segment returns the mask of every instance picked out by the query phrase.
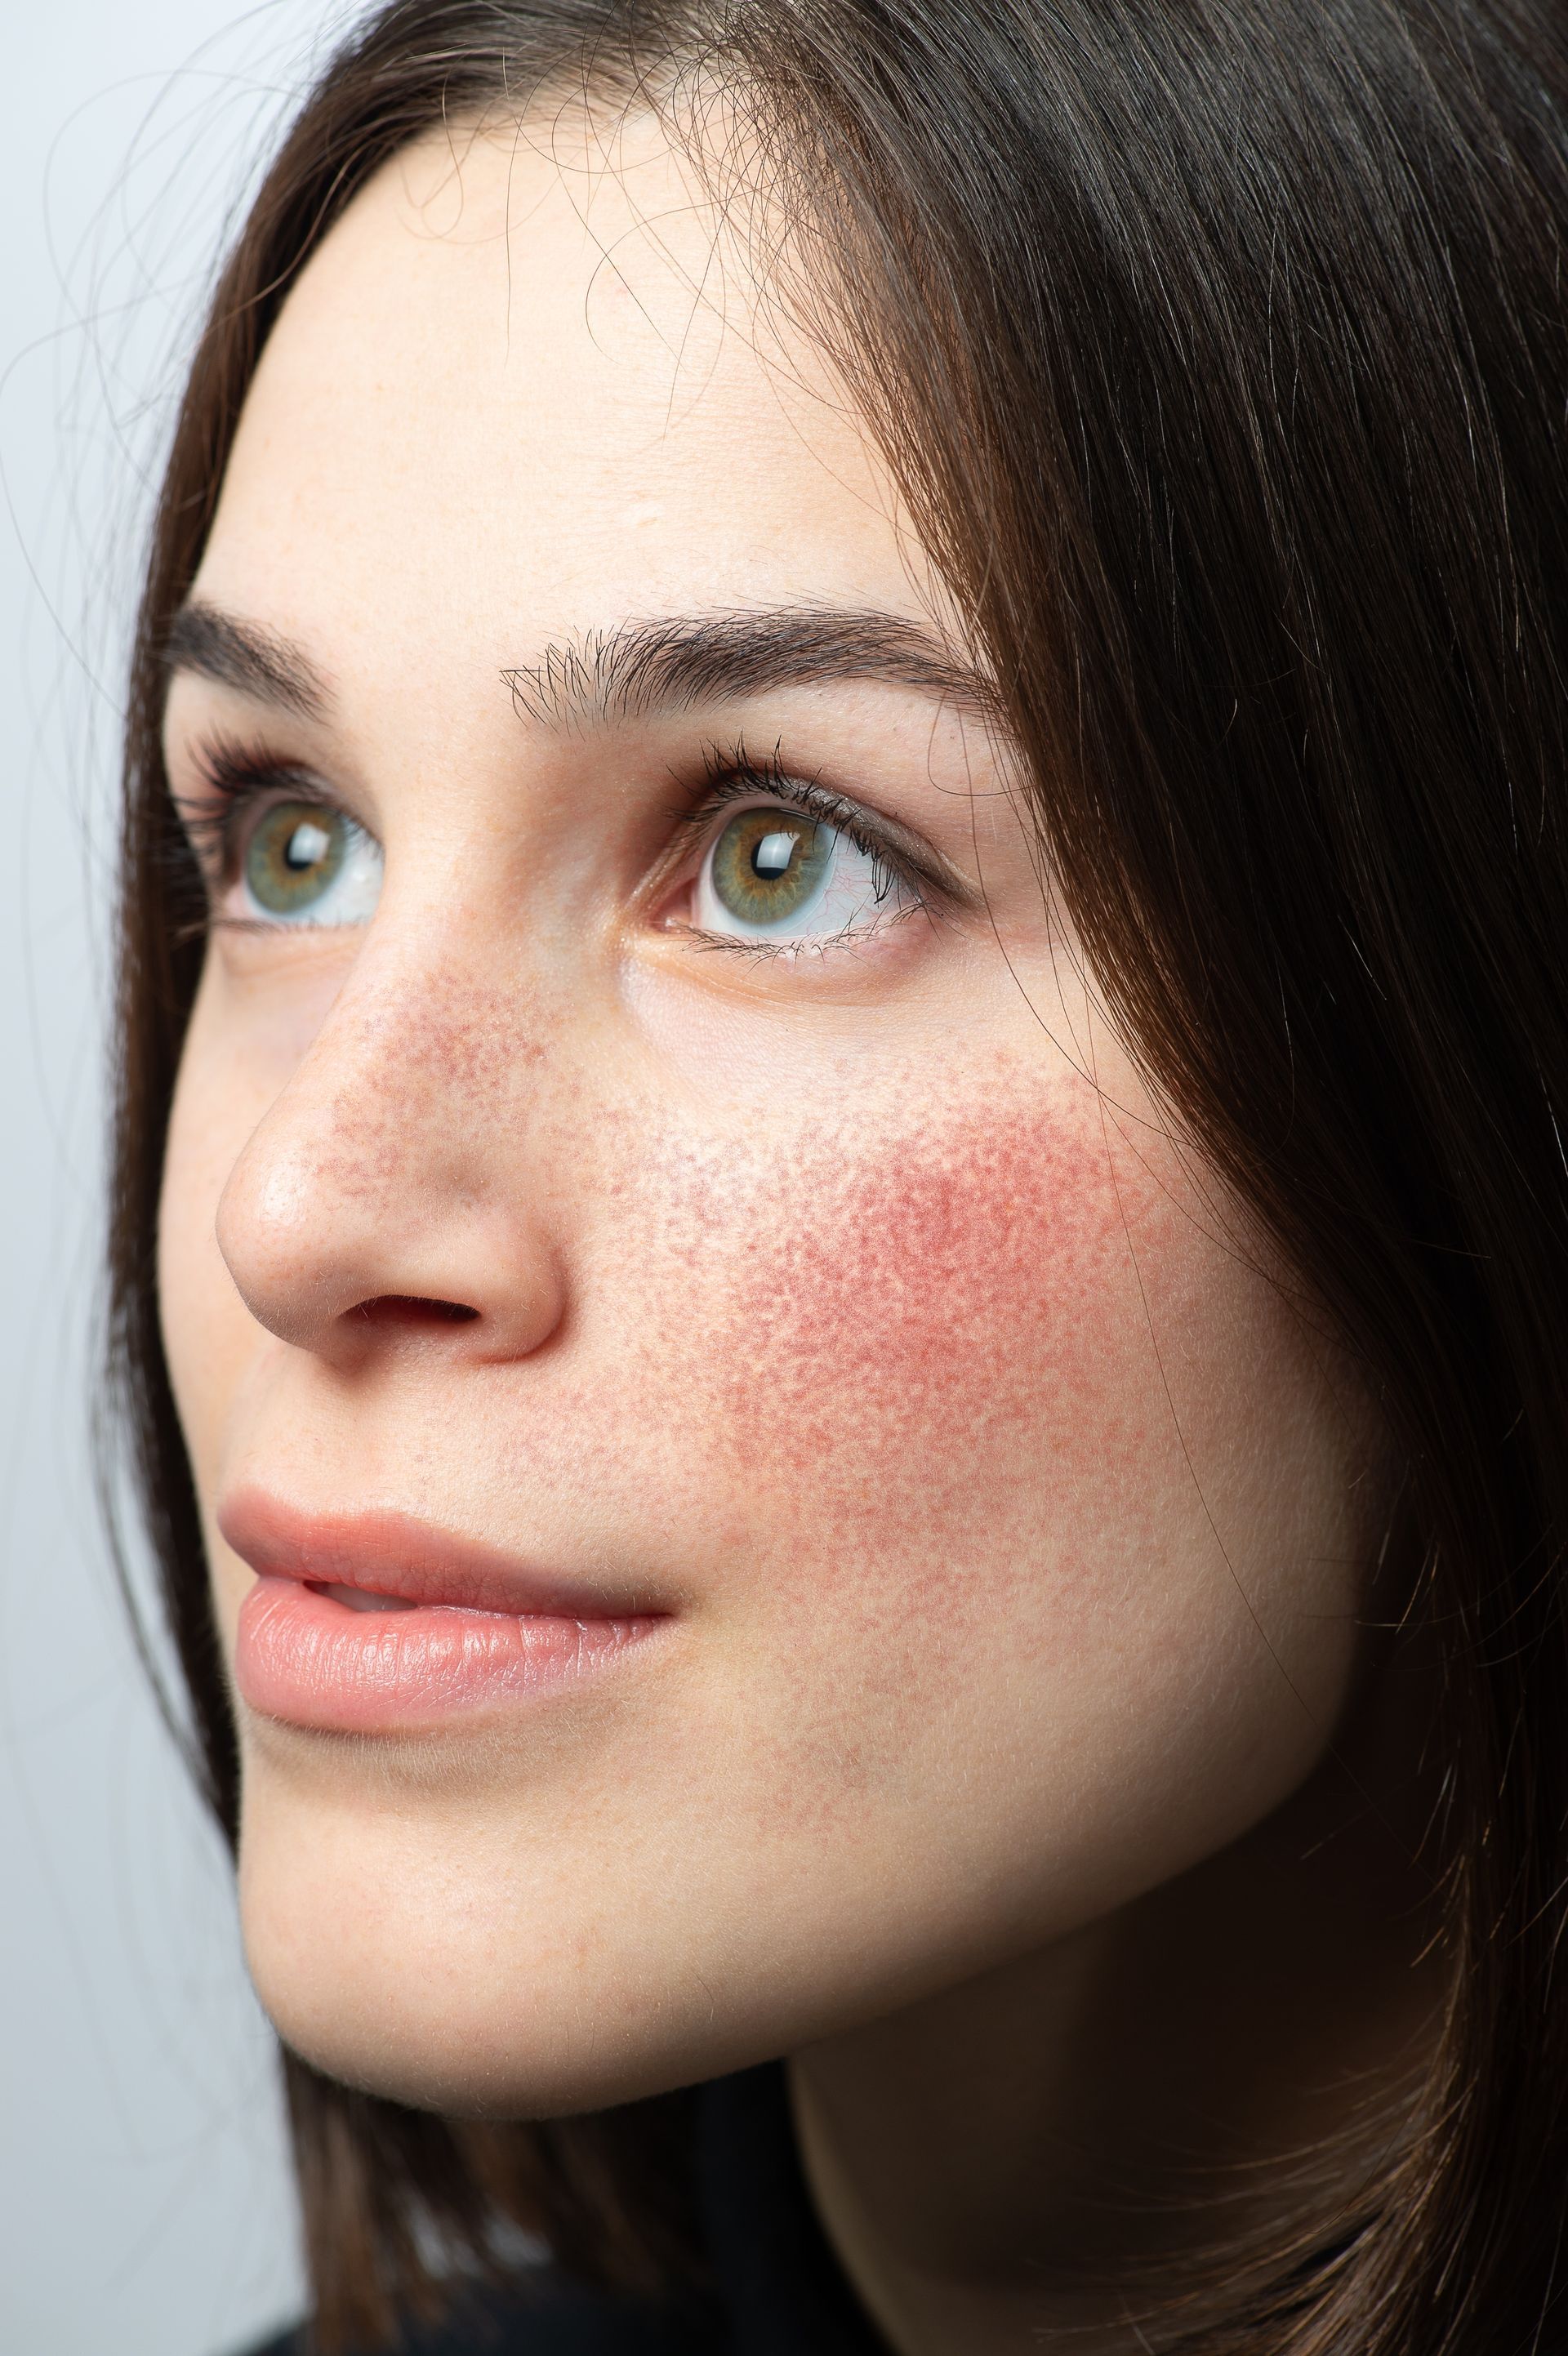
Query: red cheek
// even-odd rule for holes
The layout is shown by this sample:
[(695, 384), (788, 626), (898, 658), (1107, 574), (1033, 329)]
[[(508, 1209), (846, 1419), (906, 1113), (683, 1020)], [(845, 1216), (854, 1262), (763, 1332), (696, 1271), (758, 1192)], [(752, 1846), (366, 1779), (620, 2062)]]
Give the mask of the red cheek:
[[(768, 1668), (748, 1708), (768, 1718), (789, 1700), (777, 1787), (798, 1814), (815, 1793), (846, 1791), (948, 1708), (983, 1658), (1036, 1663), (1073, 1655), (1084, 1628), (1113, 1609), (1104, 1552), (1113, 1532), (1112, 1587), (1144, 1544), (1160, 1404), (1125, 1219), (1147, 1218), (1087, 1088), (1022, 1084), (1013, 1073), (993, 1089), (953, 1091), (939, 1116), (896, 1130), (886, 1100), (795, 1137), (788, 1152), (759, 1121), (741, 1149), (679, 1175), (662, 1153), (643, 1209), (665, 1227), (650, 1257), (666, 1273), (680, 1263), (683, 1295), (670, 1356), (650, 1388), (687, 1482), (703, 1606), (735, 1611)], [(765, 1740), (748, 1715), (748, 1744)]]
[[(529, 1423), (515, 1459), (520, 1483), (582, 1486), (622, 1507), (640, 1547), (700, 1597), (789, 1624), (792, 1660), (847, 1622), (954, 1626), (1015, 1609), (1007, 1642), (1046, 1642), (1045, 1595), (1058, 1633), (1103, 1596), (1104, 1564), (1143, 1558), (1172, 1472), (1183, 1478), (1148, 1324), (1162, 1267), (1183, 1260), (1192, 1224), (1107, 1125), (1099, 1098), (1075, 1076), (1014, 1065), (929, 1072), (920, 1088), (885, 1070), (875, 1087), (845, 1087), (809, 1122), (792, 1116), (801, 1096), (741, 1109), (715, 1130), (606, 1118), (581, 1194), (591, 1250), (577, 1264), (580, 1314), (547, 1415)], [(877, 1635), (890, 1677), (908, 1666)]]
[(790, 1175), (790, 1211), (758, 1205), (740, 1250), (727, 1328), (734, 1380), (754, 1408), (786, 1413), (798, 1438), (834, 1455), (854, 1435), (864, 1450), (920, 1456), (929, 1470), (963, 1461), (1005, 1427), (1037, 1424), (1069, 1389), (1083, 1419), (1137, 1299), (1122, 1207), (1100, 1124), (1036, 1101), (1023, 1113), (974, 1104), (940, 1126), (866, 1143), (825, 1138)]

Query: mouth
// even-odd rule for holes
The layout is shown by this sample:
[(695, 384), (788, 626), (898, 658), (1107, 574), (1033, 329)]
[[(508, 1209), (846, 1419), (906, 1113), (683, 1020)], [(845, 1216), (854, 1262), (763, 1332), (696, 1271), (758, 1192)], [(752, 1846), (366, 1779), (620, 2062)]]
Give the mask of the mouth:
[(342, 1732), (404, 1731), (458, 1715), (517, 1708), (597, 1676), (668, 1625), (673, 1614), (629, 1593), (557, 1576), (467, 1537), (394, 1512), (322, 1516), (302, 1514), (265, 1493), (248, 1489), (227, 1499), (216, 1517), (223, 1538), (257, 1576), (240, 1611), (234, 1671), (240, 1696), (252, 1711), (295, 1726)]

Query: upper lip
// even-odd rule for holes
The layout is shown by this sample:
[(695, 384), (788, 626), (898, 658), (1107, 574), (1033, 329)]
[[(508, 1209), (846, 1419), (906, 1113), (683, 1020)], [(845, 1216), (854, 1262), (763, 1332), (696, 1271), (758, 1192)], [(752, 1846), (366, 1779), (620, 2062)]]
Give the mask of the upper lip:
[(312, 1584), (347, 1586), (429, 1605), (464, 1606), (490, 1612), (583, 1621), (642, 1615), (660, 1607), (543, 1570), (497, 1548), (392, 1509), (328, 1515), (306, 1513), (257, 1488), (238, 1491), (223, 1502), (215, 1517), (225, 1542), (259, 1574), (291, 1578)]

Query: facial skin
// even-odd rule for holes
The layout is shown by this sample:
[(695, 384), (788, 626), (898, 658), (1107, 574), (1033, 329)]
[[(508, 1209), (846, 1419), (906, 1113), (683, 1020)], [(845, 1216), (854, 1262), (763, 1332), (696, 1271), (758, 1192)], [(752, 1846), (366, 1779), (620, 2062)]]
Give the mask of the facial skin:
[[(216, 918), (173, 1113), (162, 1231), (164, 1324), (229, 1654), (252, 1574), (218, 1530), (230, 1500), (259, 1492), (307, 1514), (404, 1513), (666, 1614), (654, 1636), (572, 1687), (387, 1733), (299, 1727), (236, 1702), (243, 1759), (242, 1910), (256, 1985), (285, 2036), (324, 2069), (420, 2104), (533, 2115), (596, 2106), (793, 2051), (819, 2183), (879, 2039), (935, 2006), (957, 2051), (965, 1989), (1014, 1990), (1044, 2025), (1090, 1944), (1231, 1856), (1313, 1781), (1350, 1699), (1384, 1495), (1366, 1408), (1097, 1014), (983, 717), (909, 676), (747, 681), (664, 706), (622, 691), (561, 712), (562, 650), (665, 617), (881, 614), (940, 644), (942, 606), (877, 455), (806, 346), (757, 318), (741, 261), (651, 127), (631, 126), (610, 171), (508, 135), (405, 154), (360, 196), (291, 293), (249, 396), (194, 599), (300, 650), (320, 680), (314, 710), (181, 667), (168, 698), (170, 785), (200, 829), (216, 741), (289, 772), (239, 823), (291, 798), (363, 830), (342, 922), (249, 924), (233, 862), (215, 881)], [(935, 876), (848, 900), (854, 929), (797, 948), (700, 936), (693, 879), (737, 808), (686, 822), (740, 750), (899, 828)]]

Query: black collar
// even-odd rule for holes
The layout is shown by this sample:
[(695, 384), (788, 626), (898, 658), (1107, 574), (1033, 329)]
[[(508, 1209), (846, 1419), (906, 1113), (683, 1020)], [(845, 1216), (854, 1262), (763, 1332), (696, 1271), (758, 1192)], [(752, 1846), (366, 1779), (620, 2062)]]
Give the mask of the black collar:
[(795, 2144), (783, 2066), (774, 2063), (716, 2081), (702, 2090), (698, 2122), (698, 2190), (703, 2232), (727, 2329), (730, 2356), (886, 2356), (886, 2346), (851, 2291), (811, 2206)]
[[(804, 2183), (789, 2117), (784, 2066), (772, 2064), (710, 2083), (696, 2093), (696, 2190), (713, 2288), (697, 2299), (653, 2305), (579, 2286), (548, 2268), (531, 2273), (509, 2286), (465, 2291), (441, 2323), (406, 2325), (396, 2344), (400, 2356), (888, 2356), (888, 2351), (854, 2297), (816, 2219)], [(310, 2356), (310, 2335), (302, 2328), (252, 2351), (252, 2356)]]

